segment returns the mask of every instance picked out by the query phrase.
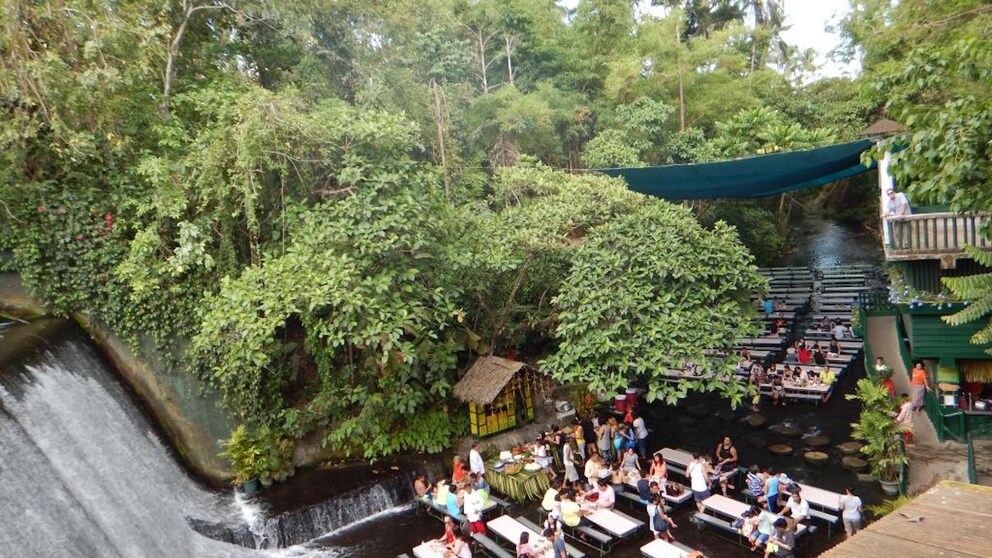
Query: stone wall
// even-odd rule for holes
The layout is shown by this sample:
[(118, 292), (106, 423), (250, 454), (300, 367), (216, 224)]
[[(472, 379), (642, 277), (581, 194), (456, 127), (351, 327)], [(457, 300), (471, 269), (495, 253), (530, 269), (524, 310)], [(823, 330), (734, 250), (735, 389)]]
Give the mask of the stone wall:
[[(220, 442), (230, 435), (232, 421), (220, 406), (220, 396), (181, 370), (172, 371), (154, 351), (145, 349), (141, 358), (136, 356), (129, 345), (100, 324), (83, 314), (73, 316), (89, 333), (95, 342), (99, 344), (122, 377), (145, 403), (192, 471), (211, 483), (220, 484), (230, 480), (232, 473), (226, 461), (218, 455), (223, 449)], [(29, 319), (47, 314), (44, 304), (32, 298), (23, 288), (17, 274), (0, 273), (0, 311), (10, 317)]]

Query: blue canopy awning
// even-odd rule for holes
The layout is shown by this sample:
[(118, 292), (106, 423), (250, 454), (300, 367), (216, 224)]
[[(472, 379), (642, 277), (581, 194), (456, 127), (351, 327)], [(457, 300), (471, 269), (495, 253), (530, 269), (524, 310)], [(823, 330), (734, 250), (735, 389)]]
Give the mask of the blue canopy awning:
[(866, 172), (872, 168), (861, 163), (861, 154), (875, 145), (872, 140), (859, 140), (851, 142), (806, 150), (771, 154), (721, 162), (651, 167), (591, 169), (612, 176), (623, 177), (631, 190), (669, 200), (728, 198), (753, 198), (771, 196), (791, 191), (818, 186)]

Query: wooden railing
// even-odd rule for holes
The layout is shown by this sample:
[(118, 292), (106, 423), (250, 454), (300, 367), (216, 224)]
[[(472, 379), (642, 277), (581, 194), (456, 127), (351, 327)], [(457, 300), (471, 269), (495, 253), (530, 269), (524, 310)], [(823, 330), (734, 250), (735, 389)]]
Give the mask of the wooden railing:
[(944, 257), (965, 257), (964, 247), (969, 244), (985, 249), (992, 248), (992, 243), (983, 233), (983, 226), (989, 223), (989, 216), (981, 214), (927, 213), (924, 214), (884, 218), (886, 258), (890, 260), (938, 259)]

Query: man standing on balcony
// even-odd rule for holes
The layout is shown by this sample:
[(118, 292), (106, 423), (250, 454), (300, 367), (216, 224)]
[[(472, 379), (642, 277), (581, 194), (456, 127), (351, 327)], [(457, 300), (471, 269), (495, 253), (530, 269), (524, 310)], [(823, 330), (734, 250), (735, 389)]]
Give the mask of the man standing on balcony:
[(888, 199), (886, 216), (904, 216), (912, 214), (908, 198), (903, 192), (896, 192), (890, 188), (887, 192)]

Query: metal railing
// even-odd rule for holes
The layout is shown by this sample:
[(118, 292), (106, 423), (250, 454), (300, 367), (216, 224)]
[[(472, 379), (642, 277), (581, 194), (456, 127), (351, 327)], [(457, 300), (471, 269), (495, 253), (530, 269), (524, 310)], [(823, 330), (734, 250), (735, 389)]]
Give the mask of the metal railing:
[(974, 442), (976, 438), (992, 438), (992, 427), (983, 427), (970, 432), (967, 437), (967, 471), (969, 483), (976, 485), (978, 481), (977, 477), (976, 460), (974, 446)]
[(858, 302), (864, 318), (871, 315), (890, 315), (895, 313), (896, 307), (889, 299), (889, 293), (887, 289), (875, 289), (868, 291), (863, 291), (858, 294)]
[(945, 212), (903, 216), (884, 217), (885, 235), (885, 251), (887, 259), (910, 259), (964, 254), (964, 246), (971, 245), (985, 249), (992, 248), (992, 243), (982, 233), (983, 226), (988, 225), (988, 216), (983, 214), (962, 214)]

